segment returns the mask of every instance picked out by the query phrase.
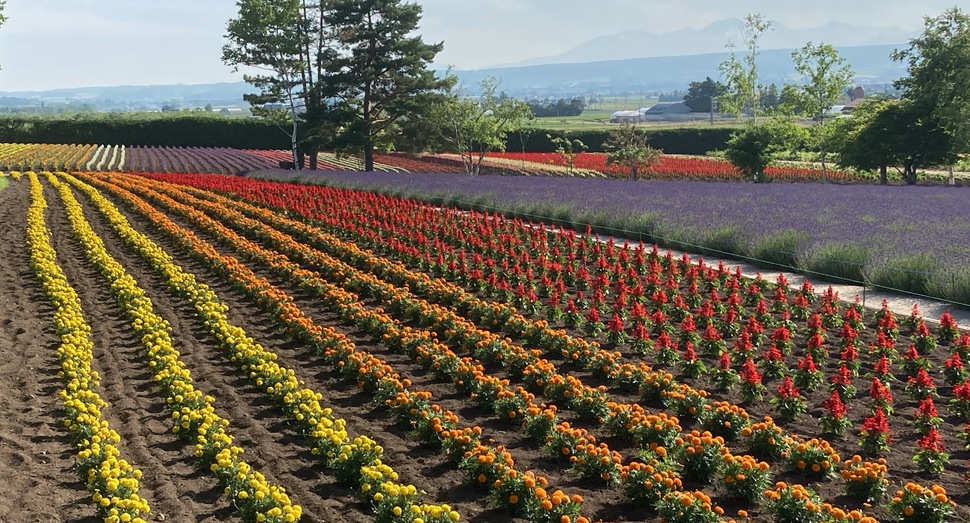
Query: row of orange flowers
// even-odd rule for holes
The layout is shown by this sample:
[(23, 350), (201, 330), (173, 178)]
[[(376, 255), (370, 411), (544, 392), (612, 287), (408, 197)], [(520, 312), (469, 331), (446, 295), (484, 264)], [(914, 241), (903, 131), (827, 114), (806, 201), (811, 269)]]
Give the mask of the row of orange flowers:
[(121, 458), (118, 447), (121, 437), (102, 416), (101, 412), (107, 405), (97, 392), (100, 381), (97, 372), (91, 369), (94, 345), (90, 337), (91, 328), (84, 318), (79, 297), (56, 261), (56, 253), (50, 241), (50, 232), (45, 223), (45, 211), (47, 206), (42, 187), (35, 173), (29, 171), (31, 203), (27, 215), (27, 241), (32, 267), (54, 310), (52, 321), (60, 339), (57, 354), (61, 369), (58, 374), (65, 385), (59, 393), (65, 409), (65, 424), (77, 446), (76, 462), (78, 472), (92, 494), (92, 500), (106, 523), (128, 522), (143, 523), (150, 510), (147, 500), (138, 494), (141, 471), (132, 467), (127, 460)]
[[(514, 469), (514, 461), (505, 449), (481, 444), (478, 438), (480, 428), (458, 428), (458, 417), (430, 403), (430, 392), (407, 392), (408, 381), (400, 379), (386, 363), (357, 349), (342, 337), (323, 340), (310, 329), (320, 329), (295, 306), (290, 298), (264, 280), (255, 276), (240, 289), (256, 296), (275, 295), (284, 299), (289, 305), (267, 304), (271, 310), (279, 311), (288, 306), (291, 312), (276, 316), (289, 327), (290, 333), (319, 348), (347, 375), (360, 385), (376, 392), (376, 398), (385, 402), (402, 420), (413, 424), (418, 434), (430, 442), (442, 445), (474, 481), (497, 490), (493, 482), (497, 477), (516, 478), (521, 489), (517, 497), (524, 501), (510, 508), (523, 510), (525, 515), (534, 521), (560, 521), (563, 516), (581, 522), (587, 520), (578, 515), (581, 503), (576, 497), (552, 494), (548, 503), (543, 503), (546, 480), (529, 472), (521, 473)], [(174, 207), (191, 220), (206, 223), (209, 231), (231, 238), (232, 242), (246, 246), (251, 254), (266, 254), (262, 261), (278, 271), (293, 271), (288, 274), (308, 289), (318, 292), (331, 307), (341, 303), (341, 314), (346, 318), (388, 340), (395, 339), (398, 347), (423, 345), (433, 339), (426, 333), (397, 325), (385, 314), (368, 310), (360, 304), (356, 296), (326, 282), (309, 271), (303, 270), (279, 254), (266, 252), (193, 208), (156, 194), (166, 205)], [(126, 185), (121, 178), (112, 178), (114, 185), (105, 187), (129, 202), (133, 197), (120, 187)], [(234, 271), (224, 271), (228, 277), (238, 281), (238, 275), (233, 274), (243, 266), (233, 261)], [(524, 487), (523, 480), (531, 476), (539, 487), (531, 488)], [(142, 204), (143, 212), (153, 212), (161, 223), (168, 221)], [(216, 258), (206, 255), (210, 262), (219, 263)], [(254, 292), (253, 285), (267, 290)], [(187, 230), (182, 235), (192, 235)]]
[[(300, 311), (286, 294), (255, 275), (232, 257), (218, 255), (211, 247), (198, 240), (191, 232), (179, 229), (162, 215), (142, 203), (133, 195), (117, 186), (104, 186), (155, 221), (163, 231), (186, 242), (186, 246), (204, 259), (223, 268), (222, 272), (238, 283), (243, 290), (264, 300), (263, 304), (276, 313), (277, 319), (286, 324), (292, 335), (302, 337), (320, 349), (328, 350), (338, 366), (355, 380), (368, 383), (377, 391), (379, 399), (387, 397), (392, 409), (398, 409), (419, 425), (430, 435), (460, 449), (468, 448), (487, 456), (505, 455), (501, 449), (490, 449), (477, 443), (477, 431), (473, 429), (453, 429), (458, 417), (427, 402), (428, 396), (424, 393), (411, 393), (406, 390), (407, 380), (400, 380), (390, 367), (378, 359), (356, 350), (346, 338), (330, 329), (322, 329)], [(373, 481), (361, 485), (362, 491), (370, 493), (376, 502), (387, 499), (386, 493), (373, 490)], [(303, 413), (296, 408), (297, 420), (302, 422)], [(236, 357), (237, 362), (247, 364), (246, 358)], [(249, 364), (250, 370), (260, 366)], [(423, 407), (415, 414), (415, 406)], [(373, 469), (365, 472), (365, 476), (373, 473)], [(274, 392), (279, 400), (280, 390)], [(510, 464), (508, 472), (515, 473)], [(288, 371), (292, 379), (293, 371)]]
[[(624, 480), (640, 477), (640, 463), (635, 461), (633, 469), (620, 467), (619, 455), (602, 445), (593, 445), (595, 439), (581, 431), (569, 428), (568, 423), (555, 427), (547, 425), (549, 431), (554, 431), (564, 443), (556, 443), (551, 447), (558, 452), (560, 444), (564, 455), (570, 456), (575, 468), (583, 475), (595, 477), (608, 481), (617, 481), (621, 476)], [(754, 497), (753, 493), (759, 494), (768, 481), (766, 470), (768, 465), (763, 462), (758, 462), (749, 457), (733, 457), (727, 452), (722, 439), (713, 437), (709, 434), (695, 433), (688, 437), (698, 443), (685, 446), (683, 441), (676, 441), (677, 449), (683, 449), (683, 460), (688, 463), (695, 461), (702, 464), (707, 460), (692, 460), (691, 456), (705, 453), (714, 454), (707, 459), (724, 459), (728, 464), (727, 470), (736, 469), (736, 474), (727, 473), (728, 488), (735, 497)], [(548, 409), (544, 412), (531, 403), (530, 397), (504, 389), (498, 389), (496, 405), (503, 399), (519, 399), (526, 404), (517, 408), (512, 402), (513, 410), (506, 411), (511, 418), (521, 415), (526, 416), (549, 416)], [(387, 285), (377, 281), (371, 281), (365, 285), (361, 284), (353, 268), (345, 267), (335, 267), (327, 275), (338, 275), (338, 280), (342, 280), (341, 274), (345, 275), (350, 274), (344, 282), (354, 288), (365, 286), (373, 290), (384, 284), (384, 290), (392, 296), (401, 296), (405, 291), (387, 289)], [(314, 258), (306, 247), (295, 243), (295, 250), (285, 250), (289, 254), (294, 254), (306, 258)], [(665, 482), (657, 482), (669, 489), (679, 486), (679, 478), (668, 475)], [(260, 230), (259, 224), (250, 221), (241, 224), (241, 228), (250, 231)], [(632, 497), (644, 499), (651, 496), (647, 494), (638, 493), (636, 487), (628, 489)], [(211, 211), (216, 210), (197, 201), (192, 201), (193, 208), (207, 208)], [(560, 380), (579, 387), (573, 378), (559, 376)], [(645, 468), (648, 474), (657, 474), (656, 470), (649, 470), (657, 467), (648, 464)], [(453, 328), (462, 319), (453, 317), (449, 319)], [(708, 471), (702, 470), (696, 473), (700, 477), (706, 476)], [(424, 324), (430, 318), (426, 316), (418, 319)], [(653, 449), (664, 452), (663, 447), (657, 447), (655, 443)], [(650, 500), (656, 503), (660, 501), (659, 495)], [(185, 201), (186, 195), (179, 195), (180, 200)], [(555, 435), (546, 437), (555, 440)], [(495, 408), (501, 414), (501, 407)], [(722, 453), (723, 457), (719, 458), (717, 453)], [(274, 238), (277, 243), (282, 240)], [(624, 481), (628, 486), (632, 483)], [(446, 309), (443, 314), (449, 314)], [(568, 388), (565, 395), (569, 395)], [(572, 436), (572, 441), (567, 440)]]

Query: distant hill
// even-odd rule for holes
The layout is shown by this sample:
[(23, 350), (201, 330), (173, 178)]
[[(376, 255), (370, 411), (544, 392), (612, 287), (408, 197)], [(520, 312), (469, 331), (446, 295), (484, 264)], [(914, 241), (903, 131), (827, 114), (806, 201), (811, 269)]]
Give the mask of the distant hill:
[[(691, 81), (703, 80), (707, 76), (719, 78), (718, 66), (729, 54), (725, 52), (682, 56), (669, 56), (614, 60), (453, 71), (466, 86), (466, 92), (473, 94), (482, 79), (493, 76), (500, 80), (499, 89), (515, 97), (577, 95), (589, 93), (610, 93), (685, 90)], [(101, 109), (158, 107), (173, 101), (184, 107), (200, 107), (206, 104), (247, 106), (242, 96), (255, 90), (245, 82), (211, 84), (94, 87), (33, 92), (0, 92), (0, 107), (12, 107), (25, 104), (92, 103)], [(889, 83), (907, 74), (904, 65), (890, 60), (890, 52), (903, 44), (840, 47), (840, 51), (857, 75), (856, 82), (871, 86)], [(758, 61), (762, 82), (779, 84), (795, 80), (790, 49), (762, 50)]]
[[(506, 67), (565, 63), (584, 63), (597, 61), (669, 56), (682, 56), (725, 52), (727, 43), (732, 42), (739, 48), (743, 47), (741, 33), (742, 21), (738, 19), (725, 19), (711, 24), (701, 29), (683, 29), (665, 33), (646, 30), (635, 30), (596, 37), (558, 55), (535, 58), (501, 66)], [(761, 49), (796, 49), (810, 41), (816, 43), (824, 42), (839, 47), (895, 44), (901, 46), (919, 34), (915, 31), (909, 32), (899, 28), (887, 28), (860, 26), (842, 22), (833, 22), (817, 28), (803, 29), (790, 29), (776, 22), (764, 35), (760, 43)]]
[(202, 106), (208, 103), (215, 105), (243, 104), (242, 94), (253, 92), (253, 87), (243, 81), (230, 83), (129, 86), (116, 86), (73, 88), (38, 91), (0, 92), (0, 98), (54, 102), (92, 103), (109, 101), (119, 104), (161, 104), (175, 101), (187, 105), (197, 105)]
[[(718, 65), (730, 55), (726, 52), (684, 56), (670, 56), (577, 63), (552, 64), (454, 71), (471, 93), (483, 78), (493, 76), (500, 80), (499, 88), (513, 96), (532, 95), (542, 96), (571, 95), (589, 92), (609, 93), (683, 90), (693, 81), (702, 80), (707, 76), (718, 79)], [(907, 74), (904, 64), (892, 61), (889, 53), (904, 45), (842, 46), (839, 51), (856, 73), (856, 82), (868, 85), (889, 83)], [(792, 49), (763, 50), (759, 55), (758, 64), (761, 82), (780, 86), (787, 81), (792, 82), (796, 80), (791, 57)]]

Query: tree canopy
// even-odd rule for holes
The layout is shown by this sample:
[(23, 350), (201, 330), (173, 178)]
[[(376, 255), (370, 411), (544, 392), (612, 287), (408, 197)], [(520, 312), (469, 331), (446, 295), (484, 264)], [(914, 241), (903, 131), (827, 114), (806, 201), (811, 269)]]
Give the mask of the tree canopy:
[(488, 152), (506, 149), (506, 134), (521, 127), (523, 120), (531, 115), (530, 109), (524, 102), (510, 98), (503, 98), (496, 96), (497, 81), (493, 78), (485, 78), (480, 85), (481, 94), (477, 99), (464, 97), (459, 89), (450, 92), (448, 96), (438, 99), (429, 115), (431, 132), (435, 132), (446, 149), (455, 150), (460, 154), (466, 170), (469, 174), (479, 174), (481, 165)]
[[(223, 62), (237, 69), (242, 65), (262, 72), (255, 74), (245, 74), (244, 80), (259, 89), (258, 93), (245, 95), (244, 99), (252, 105), (254, 114), (289, 126), (294, 162), (301, 166), (298, 151), (300, 142), (299, 127), (301, 115), (318, 107), (320, 103), (317, 86), (321, 79), (323, 68), (332, 54), (332, 37), (331, 28), (326, 16), (325, 2), (310, 3), (297, 0), (237, 0), (238, 15), (227, 23), (226, 43), (223, 48)], [(311, 167), (315, 167), (315, 153), (311, 157)]]
[[(749, 114), (753, 124), (757, 124), (758, 116), (761, 112), (761, 87), (758, 74), (757, 59), (760, 49), (760, 40), (766, 31), (771, 28), (772, 22), (759, 13), (751, 13), (745, 16), (742, 32), (746, 54), (739, 60), (732, 51), (728, 59), (719, 65), (719, 71), (723, 74), (726, 93), (720, 97), (720, 104), (723, 111), (729, 113), (734, 114), (739, 118), (744, 114)], [(728, 45), (733, 48), (733, 44)]]
[(717, 99), (726, 92), (726, 86), (720, 83), (715, 81), (708, 76), (704, 81), (695, 81), (690, 83), (688, 91), (683, 98), (683, 102), (694, 112), (711, 112), (712, 108), (712, 101)]
[[(426, 44), (416, 32), (422, 13), (420, 5), (395, 0), (238, 0), (239, 15), (228, 22), (223, 62), (236, 67), (247, 66), (264, 72), (244, 77), (260, 91), (245, 98), (254, 106), (254, 114), (290, 124), (295, 163), (299, 164), (297, 148), (311, 152), (311, 168), (317, 150), (325, 146), (339, 150), (363, 152), (365, 169), (372, 170), (374, 147), (391, 147), (398, 124), (407, 117), (414, 117), (430, 105), (428, 97), (450, 86), (452, 79), (436, 77), (427, 67), (442, 48), (442, 44)], [(297, 136), (301, 128), (306, 130), (303, 137)]]
[(923, 34), (911, 40), (909, 48), (894, 53), (893, 58), (898, 61), (906, 61), (909, 75), (895, 82), (896, 87), (904, 90), (904, 98), (912, 102), (914, 107), (929, 112), (952, 137), (953, 144), (959, 152), (970, 152), (970, 61), (970, 16), (954, 6), (935, 18), (925, 17)]
[(882, 183), (887, 183), (886, 173), (887, 167), (897, 167), (908, 185), (917, 183), (917, 169), (952, 162), (955, 158), (950, 135), (932, 115), (928, 113), (911, 100), (883, 100), (879, 101), (868, 101), (858, 106), (848, 126), (846, 137), (839, 149), (840, 165), (865, 170), (880, 170)]
[(335, 127), (336, 137), (346, 148), (354, 147), (363, 152), (365, 170), (372, 171), (375, 145), (392, 140), (395, 127), (403, 118), (419, 113), (430, 105), (428, 97), (449, 87), (451, 80), (437, 77), (428, 67), (443, 47), (442, 43), (428, 44), (416, 33), (423, 12), (419, 5), (398, 0), (332, 0), (330, 15), (335, 31), (338, 50), (325, 66), (325, 76), (319, 85), (322, 100), (332, 100), (330, 109), (333, 114), (342, 116), (343, 125)]
[(645, 170), (649, 171), (652, 165), (662, 158), (662, 151), (651, 147), (648, 142), (648, 137), (647, 133), (630, 124), (624, 124), (610, 131), (608, 139), (603, 145), (604, 149), (607, 153), (606, 164), (611, 165), (621, 165), (630, 169), (630, 178), (635, 180), (639, 178), (639, 173)]
[(790, 106), (795, 112), (811, 117), (817, 123), (822, 123), (826, 112), (844, 98), (845, 89), (850, 85), (853, 75), (851, 68), (840, 55), (837, 49), (828, 44), (807, 42), (802, 48), (792, 52), (792, 59), (795, 65), (795, 71), (802, 78), (800, 83), (786, 85), (784, 95), (786, 105)]

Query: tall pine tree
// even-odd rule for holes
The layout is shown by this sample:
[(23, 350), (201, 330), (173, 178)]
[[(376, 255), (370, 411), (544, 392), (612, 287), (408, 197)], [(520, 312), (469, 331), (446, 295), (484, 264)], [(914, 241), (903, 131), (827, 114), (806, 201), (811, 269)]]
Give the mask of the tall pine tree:
[(329, 106), (321, 112), (321, 118), (330, 121), (329, 131), (334, 133), (334, 147), (342, 149), (363, 150), (365, 171), (373, 171), (375, 146), (391, 140), (394, 127), (401, 119), (417, 113), (427, 106), (427, 97), (449, 86), (452, 80), (437, 78), (428, 66), (443, 47), (442, 43), (427, 45), (416, 32), (423, 11), (419, 5), (398, 0), (331, 0), (329, 16), (340, 51), (326, 66), (326, 77), (320, 82), (321, 100), (329, 100)]

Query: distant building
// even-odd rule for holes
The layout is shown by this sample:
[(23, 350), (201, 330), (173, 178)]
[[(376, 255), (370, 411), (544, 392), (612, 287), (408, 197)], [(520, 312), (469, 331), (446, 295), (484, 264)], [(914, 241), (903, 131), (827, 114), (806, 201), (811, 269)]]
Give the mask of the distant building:
[(228, 116), (239, 116), (244, 114), (243, 109), (238, 107), (221, 107), (218, 111), (221, 115)]
[(690, 108), (683, 102), (672, 102), (668, 103), (659, 103), (649, 108), (639, 110), (644, 117), (660, 117), (668, 115), (683, 114), (688, 114), (692, 112)]
[(857, 106), (865, 102), (867, 98), (861, 97), (859, 98), (855, 98), (849, 102), (842, 106), (841, 112), (844, 114), (848, 114), (854, 111)]
[(618, 111), (611, 114), (610, 123), (638, 123), (642, 121), (641, 117), (641, 113), (638, 111)]

